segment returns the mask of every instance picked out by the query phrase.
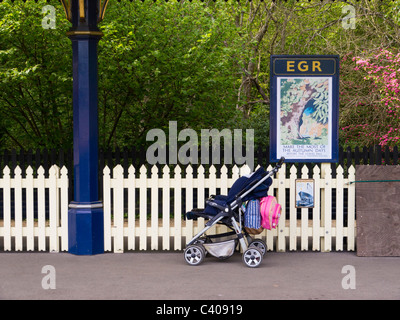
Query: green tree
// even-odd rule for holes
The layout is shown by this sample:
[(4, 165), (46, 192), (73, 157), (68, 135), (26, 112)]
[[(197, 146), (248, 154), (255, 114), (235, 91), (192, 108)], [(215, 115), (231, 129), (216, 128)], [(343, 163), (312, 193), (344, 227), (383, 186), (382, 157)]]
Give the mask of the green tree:
[[(152, 128), (168, 128), (168, 120), (177, 120), (180, 128), (189, 127), (196, 129), (207, 128), (221, 128), (235, 122), (235, 82), (237, 75), (237, 66), (232, 58), (238, 49), (228, 45), (233, 36), (228, 17), (219, 5), (212, 5), (189, 1), (164, 3), (120, 2), (113, 1), (108, 5), (106, 19), (100, 24), (105, 36), (99, 41), (99, 105), (100, 145), (104, 147), (127, 146), (144, 144), (147, 131)], [(57, 16), (55, 29), (43, 29), (41, 23), (43, 18), (42, 9), (47, 1), (17, 1), (13, 4), (8, 0), (0, 3), (0, 56), (1, 62), (0, 77), (0, 109), (3, 115), (0, 133), (3, 147), (61, 147), (68, 148), (72, 146), (72, 68), (71, 43), (65, 34), (71, 24), (65, 19), (61, 5), (55, 3)]]
[[(101, 24), (104, 36), (99, 43), (99, 115), (100, 147), (144, 145), (147, 131), (153, 128), (167, 129), (169, 120), (176, 120), (180, 129), (188, 127), (198, 130), (202, 128), (255, 128), (255, 140), (257, 145), (269, 145), (269, 60), (271, 54), (337, 54), (342, 57), (341, 70), (340, 125), (346, 127), (346, 120), (361, 123), (367, 118), (367, 113), (356, 114), (351, 112), (358, 94), (362, 94), (367, 106), (374, 103), (377, 97), (369, 88), (371, 82), (353, 70), (355, 65), (348, 56), (371, 57), (378, 48), (397, 52), (400, 37), (399, 14), (400, 0), (382, 2), (378, 0), (317, 1), (313, 2), (292, 0), (284, 1), (261, 0), (245, 1), (191, 1), (184, 0), (167, 2), (110, 1), (105, 18)], [(0, 3), (0, 141), (3, 147), (46, 148), (72, 147), (72, 53), (71, 44), (65, 33), (71, 27), (58, 0), (51, 3), (56, 9), (56, 29), (42, 29), (44, 0), (35, 1), (5, 0)], [(355, 28), (344, 28), (342, 23), (347, 14), (341, 10), (350, 4), (355, 8)], [(384, 107), (380, 99), (376, 106)], [(349, 86), (350, 81), (359, 87)]]
[(3, 1), (0, 5), (0, 110), (1, 114), (0, 127), (0, 142), (3, 148), (11, 148), (15, 147), (26, 148), (46, 147), (51, 148), (62, 146), (67, 148), (72, 146), (72, 102), (70, 93), (72, 86), (70, 41), (65, 35), (68, 25), (63, 17), (62, 8), (57, 6), (56, 29), (43, 29), (41, 23), (43, 18), (42, 7), (47, 4), (46, 1), (35, 1), (19, 2)]
[(100, 127), (103, 146), (144, 144), (147, 131), (153, 128), (167, 129), (169, 120), (176, 120), (180, 129), (188, 127), (198, 130), (202, 128), (222, 128), (227, 126), (235, 116), (235, 83), (237, 68), (232, 58), (236, 50), (227, 44), (234, 35), (223, 9), (198, 2), (181, 1), (164, 3), (134, 2), (110, 3), (105, 20), (101, 28), (105, 35), (99, 44), (100, 104)]

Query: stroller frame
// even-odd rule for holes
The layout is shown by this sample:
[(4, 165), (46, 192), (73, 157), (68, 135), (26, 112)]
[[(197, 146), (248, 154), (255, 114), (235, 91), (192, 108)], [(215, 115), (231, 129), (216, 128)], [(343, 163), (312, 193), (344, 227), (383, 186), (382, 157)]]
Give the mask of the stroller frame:
[[(205, 227), (187, 243), (184, 255), (185, 261), (192, 266), (200, 264), (204, 259), (207, 249), (200, 237), (204, 235), (207, 237), (223, 237), (227, 235), (236, 235), (238, 241), (243, 252), (243, 262), (249, 267), (257, 267), (259, 266), (266, 251), (266, 244), (260, 239), (253, 240), (249, 234), (242, 227), (242, 218), (241, 211), (242, 199), (269, 178), (276, 174), (281, 167), (285, 159), (282, 157), (274, 168), (259, 180), (252, 182), (247, 190), (236, 195), (235, 200), (223, 206), (214, 202), (213, 199), (207, 199), (206, 204), (215, 207), (219, 212), (211, 218), (207, 215), (203, 215), (207, 218), (210, 218), (205, 225)], [(221, 223), (226, 225), (234, 231), (233, 232), (210, 236), (205, 235), (205, 232), (218, 223)], [(224, 259), (230, 257), (231, 253), (228, 257), (218, 257)], [(245, 240), (245, 236), (248, 243), (248, 245)], [(238, 212), (234, 211), (239, 208)], [(235, 220), (239, 220), (239, 223)]]

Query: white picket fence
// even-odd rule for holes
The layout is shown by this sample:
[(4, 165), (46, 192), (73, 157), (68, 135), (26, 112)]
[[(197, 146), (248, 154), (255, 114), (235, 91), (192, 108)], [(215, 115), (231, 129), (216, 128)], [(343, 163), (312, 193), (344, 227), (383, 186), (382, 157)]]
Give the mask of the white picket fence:
[[(61, 170), (56, 166), (52, 166), (49, 171), (49, 177), (45, 178), (45, 172), (42, 166), (38, 168), (36, 177), (34, 179), (33, 170), (30, 166), (26, 170), (25, 178), (22, 178), (22, 170), (17, 166), (14, 171), (14, 176), (12, 179), (10, 169), (6, 166), (3, 171), (3, 177), (0, 181), (0, 189), (3, 194), (3, 218), (0, 222), (0, 250), (1, 248), (1, 239), (3, 242), (3, 250), (8, 251), (14, 250), (17, 251), (27, 250), (52, 251), (68, 250), (68, 221), (67, 217), (68, 211), (68, 181), (67, 170), (64, 166)], [(46, 219), (46, 203), (48, 207), (48, 219)], [(35, 206), (37, 211), (37, 219), (34, 214)], [(48, 193), (48, 201), (46, 201), (46, 193)], [(10, 207), (12, 202), (14, 203), (14, 208)], [(23, 202), (25, 205), (25, 210), (23, 207)], [(14, 201), (12, 201), (12, 194)]]
[[(139, 177), (135, 177), (135, 168), (131, 166), (128, 173), (128, 177), (124, 179), (122, 166), (118, 165), (113, 170), (113, 178), (110, 177), (110, 170), (107, 166), (104, 170), (104, 207), (105, 229), (105, 251), (123, 252), (127, 250), (181, 250), (188, 241), (203, 228), (205, 223), (203, 219), (196, 221), (182, 219), (182, 215), (193, 208), (193, 191), (197, 189), (197, 208), (204, 208), (205, 190), (208, 189), (208, 194), (216, 194), (217, 188), (220, 194), (227, 194), (229, 188), (241, 175), (249, 173), (249, 168), (245, 166), (241, 168), (234, 167), (229, 178), (226, 166), (221, 167), (221, 177), (217, 178), (215, 167), (211, 166), (207, 177), (202, 166), (198, 166), (197, 177), (193, 179), (193, 167), (187, 166), (184, 178), (179, 166), (175, 167), (172, 179), (168, 165), (163, 168), (162, 177), (158, 178), (158, 168), (154, 165), (151, 170), (151, 177), (147, 178), (146, 166), (141, 166)], [(282, 214), (278, 228), (271, 231), (266, 230), (256, 237), (265, 239), (269, 250), (285, 251), (290, 250), (314, 250), (319, 251), (344, 250), (344, 239), (347, 238), (346, 250), (355, 251), (355, 185), (348, 182), (355, 181), (355, 167), (349, 167), (348, 178), (344, 177), (343, 167), (338, 167), (336, 179), (332, 179), (330, 164), (322, 164), (322, 173), (318, 166), (314, 166), (313, 177), (315, 184), (315, 204), (312, 210), (312, 219), (309, 219), (309, 208), (300, 209), (302, 218), (298, 219), (295, 204), (295, 183), (298, 171), (294, 165), (290, 168), (290, 176), (285, 177), (285, 163), (274, 180), (269, 190), (270, 195), (275, 194), (282, 207), (282, 211), (286, 213), (286, 189), (289, 189), (289, 220)], [(332, 221), (332, 189), (336, 189), (336, 219)], [(344, 224), (344, 189), (348, 189), (347, 224)], [(214, 233), (226, 232), (227, 228), (221, 224), (214, 228)], [(302, 178), (308, 178), (308, 170), (305, 165), (301, 170)], [(186, 199), (184, 211), (181, 209), (182, 193)], [(124, 196), (128, 202), (127, 211), (124, 210)], [(169, 209), (173, 201), (173, 212)], [(163, 210), (158, 211), (160, 202)], [(135, 189), (139, 190), (138, 198)]]
[[(197, 221), (183, 220), (184, 213), (194, 207), (203, 208), (206, 194), (227, 194), (230, 187), (240, 176), (250, 172), (248, 167), (233, 167), (232, 174), (228, 176), (228, 169), (222, 165), (219, 178), (213, 165), (207, 174), (203, 166), (197, 167), (197, 177), (193, 178), (193, 168), (189, 165), (184, 172), (176, 165), (172, 173), (167, 165), (163, 169), (160, 178), (157, 166), (153, 166), (149, 177), (145, 166), (141, 167), (137, 176), (133, 165), (128, 170), (128, 176), (124, 178), (123, 168), (119, 165), (113, 169), (112, 179), (110, 169), (105, 166), (103, 174), (104, 234), (105, 251), (122, 252), (129, 250), (182, 250), (186, 244), (205, 224), (204, 218)], [(342, 167), (338, 166), (336, 178), (332, 179), (330, 164), (322, 164), (321, 169), (315, 165), (312, 175), (315, 182), (314, 209), (299, 209), (295, 207), (295, 184), (297, 177), (297, 170), (294, 165), (290, 167), (290, 173), (287, 177), (285, 163), (274, 179), (268, 194), (276, 195), (284, 213), (288, 211), (288, 219), (282, 214), (278, 228), (271, 231), (264, 230), (257, 238), (263, 238), (266, 242), (269, 250), (283, 251), (290, 250), (310, 250), (321, 251), (342, 250), (355, 251), (355, 184), (348, 183), (355, 180), (355, 168), (350, 167), (346, 178)], [(3, 171), (3, 177), (0, 181), (0, 190), (3, 194), (3, 218), (0, 222), (0, 250), (33, 251), (68, 251), (68, 173), (65, 167), (60, 170), (56, 165), (49, 170), (49, 178), (45, 177), (43, 167), (39, 168), (35, 177), (32, 168), (28, 167), (24, 179), (20, 168), (16, 166), (13, 179), (7, 166)], [(210, 229), (214, 233), (226, 232), (227, 228), (221, 224)], [(308, 170), (305, 165), (301, 170), (302, 178), (309, 178)], [(347, 215), (345, 220), (344, 196), (346, 188), (348, 201), (346, 209)], [(332, 189), (336, 194), (336, 205), (332, 204)], [(336, 219), (332, 219), (332, 207), (336, 207)], [(196, 194), (198, 203), (192, 203)], [(296, 210), (301, 210), (300, 220)], [(11, 209), (12, 196), (15, 204)], [(48, 209), (48, 220), (46, 216), (46, 205)], [(26, 202), (25, 209), (21, 204)], [(37, 219), (34, 214), (36, 207)]]

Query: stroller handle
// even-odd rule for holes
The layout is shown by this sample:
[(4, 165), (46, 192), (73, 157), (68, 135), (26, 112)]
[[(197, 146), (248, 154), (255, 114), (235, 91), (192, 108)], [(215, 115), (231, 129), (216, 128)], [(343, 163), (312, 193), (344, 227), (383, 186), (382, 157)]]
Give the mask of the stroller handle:
[(281, 167), (285, 160), (284, 156), (283, 158), (282, 156), (277, 164), (278, 169)]

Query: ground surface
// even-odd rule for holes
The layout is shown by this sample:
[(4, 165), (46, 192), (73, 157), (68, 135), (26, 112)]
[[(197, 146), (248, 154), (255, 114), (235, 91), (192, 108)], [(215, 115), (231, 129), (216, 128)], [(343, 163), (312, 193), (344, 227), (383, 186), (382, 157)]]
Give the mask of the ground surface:
[[(239, 253), (227, 260), (221, 261), (213, 257), (207, 257), (201, 265), (195, 267), (185, 264), (182, 252), (135, 252), (120, 254), (109, 253), (92, 256), (75, 256), (68, 253), (2, 253), (0, 255), (0, 299), (110, 299), (173, 300), (195, 299), (215, 300), (328, 299), (400, 299), (400, 258), (390, 257), (381, 258), (373, 257), (357, 257), (355, 253), (343, 252), (326, 253), (314, 252), (289, 252), (283, 253), (269, 252), (259, 268), (252, 269), (245, 266)], [(344, 289), (343, 286), (355, 285), (355, 289)], [(55, 285), (55, 289), (43, 289), (51, 285)]]

